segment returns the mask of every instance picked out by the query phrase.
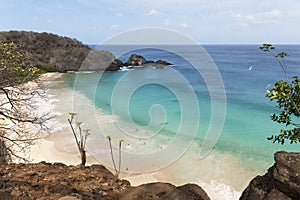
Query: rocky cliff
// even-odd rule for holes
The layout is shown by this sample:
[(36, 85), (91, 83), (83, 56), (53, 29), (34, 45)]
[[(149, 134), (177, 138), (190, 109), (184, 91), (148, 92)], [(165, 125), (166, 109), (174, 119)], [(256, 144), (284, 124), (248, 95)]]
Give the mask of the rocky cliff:
[(300, 198), (300, 153), (289, 153), (282, 151), (276, 152), (274, 156), (275, 160), (275, 164), (269, 168), (267, 173), (264, 175), (255, 177), (244, 191), (240, 199), (241, 200), (299, 200)]
[(149, 200), (156, 199), (154, 200), (162, 199), (167, 200), (171, 199), (184, 200), (209, 200), (207, 194), (198, 186), (194, 184), (189, 184), (177, 187), (167, 183), (155, 183), (147, 184), (136, 187), (131, 187), (129, 182), (125, 180), (119, 180), (109, 171), (104, 167), (100, 165), (95, 165), (83, 167), (79, 166), (69, 166), (59, 163), (50, 164), (45, 162), (34, 164), (4, 164), (0, 166), (0, 200), (5, 199), (45, 199), (49, 200), (54, 199), (66, 200), (79, 199), (109, 199), (136, 200), (145, 199)]
[[(83, 167), (79, 166), (69, 166), (59, 163), (50, 164), (45, 162), (34, 164), (6, 164), (0, 165), (0, 200), (5, 199), (70, 199), (115, 199), (134, 200), (145, 199), (149, 200), (156, 199), (162, 199), (166, 200), (171, 199), (183, 200), (187, 199), (192, 200), (209, 200), (208, 195), (198, 185), (192, 184), (188, 184), (176, 187), (168, 183), (154, 183), (146, 184), (136, 187), (131, 187), (129, 182), (125, 180), (119, 180), (109, 171), (104, 167), (100, 165), (95, 165)], [(300, 200), (300, 153), (288, 153), (282, 151), (275, 153), (275, 163), (268, 171), (265, 175), (255, 177), (244, 191), (239, 199), (244, 200)]]

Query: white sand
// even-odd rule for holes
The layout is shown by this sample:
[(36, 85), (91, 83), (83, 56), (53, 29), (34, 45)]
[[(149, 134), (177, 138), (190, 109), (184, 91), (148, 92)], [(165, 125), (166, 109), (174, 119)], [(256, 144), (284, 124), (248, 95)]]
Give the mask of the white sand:
[[(50, 111), (52, 114), (57, 116), (49, 122), (53, 129), (51, 130), (49, 135), (45, 139), (41, 139), (38, 143), (32, 146), (30, 152), (30, 160), (33, 162), (39, 162), (43, 161), (50, 162), (59, 162), (64, 163), (68, 165), (75, 165), (80, 164), (80, 158), (78, 150), (74, 139), (70, 129), (66, 124), (62, 124), (56, 119), (62, 115), (56, 108), (56, 104), (61, 103), (59, 99), (55, 95), (50, 93), (47, 99), (38, 99), (38, 112), (43, 113)], [(60, 82), (59, 80), (63, 74), (59, 73), (46, 73), (41, 76), (40, 80), (46, 89)], [(92, 158), (87, 157), (88, 164), (94, 164), (99, 163)], [(66, 104), (70, 104), (70, 102), (65, 102)]]

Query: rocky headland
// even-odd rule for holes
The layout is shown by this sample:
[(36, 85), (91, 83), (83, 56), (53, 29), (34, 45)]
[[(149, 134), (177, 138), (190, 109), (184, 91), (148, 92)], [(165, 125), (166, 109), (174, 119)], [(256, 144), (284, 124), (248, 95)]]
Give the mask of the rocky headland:
[[(39, 68), (48, 72), (55, 72), (78, 71), (82, 64), (85, 59), (92, 50), (89, 46), (83, 44), (78, 40), (60, 36), (54, 34), (48, 33), (40, 33), (24, 31), (11, 31), (7, 32), (0, 32), (0, 41), (5, 42), (13, 42), (18, 45), (19, 51), (25, 55), (28, 63)], [(96, 51), (98, 63), (110, 63), (113, 61), (114, 57), (112, 53), (105, 51), (100, 51)], [(103, 70), (108, 66), (102, 65), (97, 66)]]
[(124, 63), (116, 58), (112, 53), (104, 50), (93, 49), (74, 38), (71, 38), (60, 36), (50, 33), (45, 32), (41, 33), (25, 31), (11, 31), (7, 32), (0, 32), (0, 42), (13, 42), (18, 45), (19, 51), (26, 56), (27, 64), (37, 67), (47, 72), (56, 72), (79, 71), (116, 71), (121, 69), (121, 67), (128, 66), (142, 66), (150, 63), (157, 64), (157, 67), (172, 65), (172, 64), (162, 60), (155, 61), (147, 61), (143, 56), (134, 54), (129, 57), (128, 61)]

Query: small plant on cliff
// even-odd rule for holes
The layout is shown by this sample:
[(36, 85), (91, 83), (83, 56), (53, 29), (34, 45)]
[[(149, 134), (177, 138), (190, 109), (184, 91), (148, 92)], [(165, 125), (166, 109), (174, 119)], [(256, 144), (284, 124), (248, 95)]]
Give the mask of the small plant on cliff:
[(85, 151), (87, 138), (90, 134), (90, 130), (88, 129), (82, 130), (81, 126), (82, 124), (82, 122), (77, 121), (76, 113), (69, 113), (70, 117), (68, 120), (70, 126), (73, 134), (79, 151), (81, 156), (81, 165), (84, 166), (85, 166), (86, 162), (86, 149)]
[(119, 143), (119, 162), (118, 169), (117, 169), (114, 157), (112, 145), (111, 140), (111, 136), (107, 136), (106, 138), (107, 138), (109, 142), (111, 155), (112, 161), (115, 171), (115, 175), (118, 179), (120, 173), (121, 165), (121, 150), (122, 144), (124, 141), (125, 140), (120, 140)]
[(289, 78), (287, 71), (287, 67), (284, 60), (284, 58), (289, 55), (285, 52), (274, 53), (275, 46), (268, 44), (263, 44), (260, 49), (271, 54), (279, 64), (283, 72), (284, 76), (284, 80), (277, 81), (272, 89), (268, 90), (266, 96), (272, 101), (276, 101), (277, 106), (280, 110), (280, 113), (271, 115), (271, 120), (278, 123), (286, 126), (286, 129), (281, 129), (279, 135), (273, 135), (267, 139), (283, 144), (284, 144), (285, 140), (289, 140), (290, 144), (300, 142), (300, 124), (299, 120), (300, 114), (300, 87), (299, 80), (297, 76), (293, 76), (291, 81)]

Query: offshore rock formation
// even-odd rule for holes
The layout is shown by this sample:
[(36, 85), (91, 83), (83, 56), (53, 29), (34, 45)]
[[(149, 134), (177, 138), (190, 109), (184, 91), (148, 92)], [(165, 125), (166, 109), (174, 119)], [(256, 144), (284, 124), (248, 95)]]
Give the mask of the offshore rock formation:
[(281, 152), (276, 152), (274, 156), (275, 160), (275, 164), (269, 168), (267, 173), (264, 175), (255, 177), (244, 191), (241, 196), (240, 200), (271, 200), (275, 199), (280, 200), (300, 200), (300, 153), (291, 153), (280, 151)]
[(165, 67), (173, 64), (163, 60), (152, 61), (150, 60), (146, 60), (143, 56), (135, 54), (131, 54), (131, 55), (125, 63), (117, 59), (114, 60), (109, 66), (106, 70), (107, 71), (117, 71), (121, 69), (123, 67), (145, 67), (151, 65), (149, 66), (154, 66), (158, 68)]
[(127, 62), (124, 64), (127, 66), (137, 66), (142, 65), (146, 63), (146, 60), (143, 56), (135, 54), (132, 54), (129, 58)]
[(122, 66), (123, 68), (124, 64), (119, 59), (115, 59), (109, 66), (109, 67), (106, 68), (106, 71), (117, 71), (121, 69)]
[(165, 183), (155, 183), (147, 184), (136, 187), (131, 187), (129, 182), (125, 180), (119, 180), (109, 171), (104, 167), (100, 165), (95, 165), (83, 167), (81, 166), (69, 166), (59, 163), (50, 164), (45, 162), (34, 164), (4, 164), (0, 165), (0, 200), (5, 199), (45, 199), (49, 200), (66, 199), (84, 199), (121, 200), (155, 199), (156, 200), (160, 199), (169, 200), (173, 199), (182, 200), (190, 199), (205, 200), (209, 200), (207, 194), (198, 186), (194, 184), (189, 184), (177, 187), (173, 185)]

